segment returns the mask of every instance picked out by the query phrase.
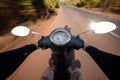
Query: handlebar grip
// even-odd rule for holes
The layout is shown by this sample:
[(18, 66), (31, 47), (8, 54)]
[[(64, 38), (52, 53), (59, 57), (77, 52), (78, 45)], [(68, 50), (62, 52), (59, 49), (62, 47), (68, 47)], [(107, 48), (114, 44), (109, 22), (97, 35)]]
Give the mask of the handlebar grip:
[(72, 36), (71, 40), (68, 45), (68, 47), (69, 47), (79, 50), (77, 49), (83, 48), (84, 44), (84, 41), (77, 36), (76, 38), (76, 36)]
[(39, 47), (42, 48), (46, 49), (47, 48), (52, 47), (52, 43), (50, 41), (49, 36), (45, 36), (47, 37), (43, 37), (37, 42), (39, 43)]

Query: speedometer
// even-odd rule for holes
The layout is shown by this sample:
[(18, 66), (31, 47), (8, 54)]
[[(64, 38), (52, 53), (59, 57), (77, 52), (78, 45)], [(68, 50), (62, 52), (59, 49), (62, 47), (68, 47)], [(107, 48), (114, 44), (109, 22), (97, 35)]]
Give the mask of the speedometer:
[(66, 44), (70, 41), (71, 37), (70, 33), (66, 30), (63, 28), (59, 28), (55, 30), (51, 33), (50, 38), (51, 42), (58, 46), (62, 46)]

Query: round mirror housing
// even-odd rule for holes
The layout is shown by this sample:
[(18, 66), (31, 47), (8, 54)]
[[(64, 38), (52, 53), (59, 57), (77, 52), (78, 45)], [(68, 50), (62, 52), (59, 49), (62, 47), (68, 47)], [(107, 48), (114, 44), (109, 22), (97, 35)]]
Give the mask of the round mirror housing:
[(30, 33), (30, 29), (28, 27), (24, 26), (18, 26), (14, 28), (11, 30), (11, 33), (16, 36), (21, 36), (22, 37), (26, 36)]
[(116, 25), (115, 24), (111, 22), (104, 21), (102, 22), (95, 23), (95, 22), (90, 24), (90, 27), (93, 32), (97, 34), (104, 34), (112, 31), (116, 29)]

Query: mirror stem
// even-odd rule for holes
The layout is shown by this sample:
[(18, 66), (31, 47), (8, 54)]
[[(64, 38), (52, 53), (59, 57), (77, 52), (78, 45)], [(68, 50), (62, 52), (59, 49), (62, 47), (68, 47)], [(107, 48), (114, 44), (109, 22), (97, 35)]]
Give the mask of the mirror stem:
[(33, 31), (30, 32), (33, 34), (34, 34), (38, 35), (42, 37), (43, 35), (37, 32)]
[(79, 37), (80, 35), (88, 32), (92, 30), (90, 29), (83, 31), (78, 34)]
[(112, 32), (110, 32), (111, 34), (120, 39), (120, 36), (119, 36)]

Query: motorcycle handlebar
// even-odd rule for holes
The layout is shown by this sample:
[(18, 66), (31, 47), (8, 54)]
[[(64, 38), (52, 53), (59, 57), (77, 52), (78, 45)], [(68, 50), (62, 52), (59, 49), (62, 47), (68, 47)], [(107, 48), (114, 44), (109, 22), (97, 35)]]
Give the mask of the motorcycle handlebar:
[[(84, 41), (80, 38), (78, 36), (72, 36), (70, 42), (65, 45), (64, 45), (65, 48), (73, 48), (73, 49), (77, 49), (77, 50), (83, 47), (84, 44)], [(53, 44), (50, 40), (50, 36), (43, 37), (38, 42), (39, 43), (39, 46), (40, 48), (47, 49), (48, 48), (56, 47), (56, 45)], [(61, 46), (57, 46), (57, 47), (61, 47)], [(63, 47), (63, 46), (62, 47)]]
[(40, 48), (46, 48), (44, 49), (52, 47), (53, 46), (49, 38), (49, 36), (44, 37), (44, 35), (38, 42)]

